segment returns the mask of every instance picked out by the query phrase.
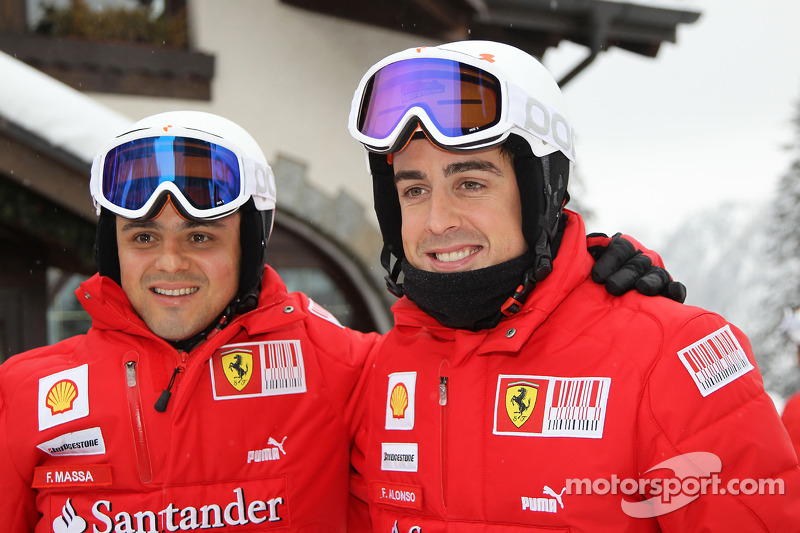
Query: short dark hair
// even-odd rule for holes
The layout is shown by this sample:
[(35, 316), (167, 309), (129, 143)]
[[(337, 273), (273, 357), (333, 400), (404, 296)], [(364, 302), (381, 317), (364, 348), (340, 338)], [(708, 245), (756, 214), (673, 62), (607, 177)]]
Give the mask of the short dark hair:
[(499, 146), (500, 150), (500, 154), (508, 158), (509, 161), (513, 166), (515, 158), (515, 155), (512, 149), (508, 146), (508, 142), (506, 141)]

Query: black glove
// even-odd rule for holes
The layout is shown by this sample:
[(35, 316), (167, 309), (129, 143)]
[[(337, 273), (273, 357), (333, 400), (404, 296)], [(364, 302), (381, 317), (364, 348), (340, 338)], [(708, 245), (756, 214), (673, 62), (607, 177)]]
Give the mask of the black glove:
[(653, 265), (651, 259), (640, 250), (636, 250), (632, 243), (618, 233), (609, 240), (605, 234), (590, 234), (588, 250), (596, 262), (591, 271), (593, 281), (604, 285), (610, 294), (619, 296), (634, 288), (641, 293), (648, 296), (663, 295), (682, 304), (686, 299), (686, 287), (681, 283), (673, 280), (664, 268)]

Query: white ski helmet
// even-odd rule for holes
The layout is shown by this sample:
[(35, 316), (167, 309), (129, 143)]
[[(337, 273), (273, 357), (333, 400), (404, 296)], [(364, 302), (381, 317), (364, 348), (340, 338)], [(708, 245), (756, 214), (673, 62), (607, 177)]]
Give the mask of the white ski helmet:
[(175, 111), (149, 116), (137, 122), (102, 148), (94, 159), (91, 172), (90, 191), (99, 216), (95, 252), (99, 272), (120, 284), (120, 268), (117, 249), (115, 215), (130, 219), (147, 219), (156, 216), (168, 200), (185, 219), (208, 220), (221, 218), (239, 211), (241, 215), (241, 252), (240, 285), (234, 302), (239, 312), (255, 307), (264, 267), (266, 245), (272, 230), (276, 198), (275, 180), (271, 169), (262, 151), (253, 137), (237, 124), (220, 116), (198, 111)]
[[(400, 210), (389, 154), (401, 150), (415, 132), (421, 130), (430, 141), (447, 150), (458, 152), (471, 151), (506, 144), (512, 154), (522, 202), (523, 233), (530, 248), (536, 255), (532, 276), (538, 282), (552, 270), (552, 246), (557, 233), (563, 206), (568, 201), (567, 186), (574, 159), (574, 133), (568, 118), (565, 99), (552, 75), (532, 56), (514, 47), (501, 43), (475, 40), (444, 44), (439, 46), (412, 48), (386, 57), (367, 71), (355, 91), (349, 118), (349, 132), (367, 148), (369, 170), (373, 177), (375, 207), (384, 240), (383, 264), (389, 273), (387, 282), (392, 293), (403, 291), (396, 283), (403, 253)], [(391, 254), (399, 260), (390, 268)]]

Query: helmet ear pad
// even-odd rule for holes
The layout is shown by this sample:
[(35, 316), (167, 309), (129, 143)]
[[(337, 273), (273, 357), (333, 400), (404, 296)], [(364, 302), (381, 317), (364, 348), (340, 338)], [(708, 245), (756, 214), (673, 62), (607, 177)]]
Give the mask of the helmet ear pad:
[(251, 197), (239, 210), (240, 216), (240, 239), (241, 249), (240, 272), (238, 298), (255, 297), (253, 308), (257, 305), (257, 299), (266, 261), (266, 247), (270, 236), (273, 220), (274, 210), (260, 211), (255, 208), (254, 202)]
[(105, 276), (111, 279), (121, 286), (121, 276), (116, 233), (116, 215), (104, 209), (101, 211), (96, 230), (96, 236), (94, 249), (96, 266), (100, 275)]
[(534, 249), (541, 233), (541, 228), (539, 224), (539, 215), (544, 211), (543, 206), (544, 200), (541, 192), (544, 188), (544, 179), (542, 163), (540, 159), (534, 156), (529, 144), (523, 138), (511, 134), (503, 146), (511, 155), (519, 191), (522, 213), (522, 227), (523, 235), (530, 250)]
[(563, 207), (568, 200), (567, 190), (569, 171), (569, 160), (560, 150), (539, 158), (534, 155), (527, 141), (512, 133), (505, 142), (506, 149), (511, 153), (519, 190), (522, 212), (522, 232), (529, 249), (536, 254), (535, 277), (540, 282), (552, 269), (552, 262), (555, 257), (560, 239), (560, 220)]
[(369, 152), (368, 157), (373, 183), (374, 206), (384, 243), (384, 249), (399, 259), (404, 258), (404, 254), (402, 238), (402, 217), (398, 194), (394, 181), (394, 172), (393, 167), (388, 161), (387, 154), (377, 154)]

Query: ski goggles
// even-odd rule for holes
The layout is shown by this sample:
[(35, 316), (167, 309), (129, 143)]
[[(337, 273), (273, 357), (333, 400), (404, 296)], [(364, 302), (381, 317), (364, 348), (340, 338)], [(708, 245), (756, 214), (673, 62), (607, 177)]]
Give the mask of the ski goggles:
[(99, 216), (101, 207), (127, 219), (138, 219), (150, 217), (154, 208), (161, 205), (159, 200), (164, 193), (169, 193), (183, 213), (193, 219), (204, 220), (221, 218), (232, 213), (253, 196), (258, 210), (275, 209), (275, 188), (273, 175), (269, 166), (251, 158), (239, 156), (233, 147), (223, 145), (221, 140), (212, 136), (203, 139), (202, 132), (190, 131), (191, 136), (152, 136), (152, 130), (145, 130), (122, 142), (118, 141), (94, 159), (90, 187)]
[(539, 157), (560, 149), (572, 161), (572, 128), (564, 117), (511, 82), (502, 82), (491, 72), (454, 59), (415, 57), (391, 62), (366, 75), (354, 95), (349, 121), (350, 133), (370, 151), (377, 153), (390, 153), (400, 150), (419, 123), (433, 142), (449, 150), (474, 150), (500, 144), (512, 131), (520, 133), (533, 142), (534, 153)]

